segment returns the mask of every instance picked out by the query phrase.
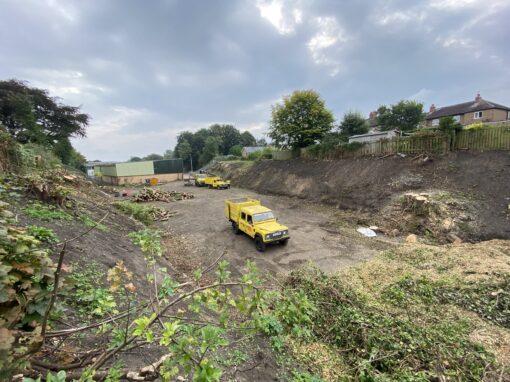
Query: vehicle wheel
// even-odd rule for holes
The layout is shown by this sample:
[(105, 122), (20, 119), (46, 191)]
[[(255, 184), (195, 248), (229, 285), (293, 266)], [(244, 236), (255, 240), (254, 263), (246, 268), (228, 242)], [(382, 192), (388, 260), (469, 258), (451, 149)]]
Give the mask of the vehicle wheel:
[(266, 248), (266, 246), (264, 242), (262, 240), (260, 236), (256, 236), (258, 237), (255, 237), (255, 246), (258, 252), (264, 252)]
[(287, 238), (285, 239), (279, 241), (281, 242), (279, 242), (282, 246), (286, 246), (288, 244), (288, 240), (290, 239)]
[(234, 234), (238, 235), (240, 233), (238, 225), (234, 222), (232, 222), (232, 230)]

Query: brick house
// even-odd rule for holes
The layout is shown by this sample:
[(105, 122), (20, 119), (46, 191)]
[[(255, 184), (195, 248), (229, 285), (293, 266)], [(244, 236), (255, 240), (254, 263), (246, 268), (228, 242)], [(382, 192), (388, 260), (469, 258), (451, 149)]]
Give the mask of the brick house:
[(501, 122), (510, 120), (510, 107), (505, 106), (483, 99), (478, 93), (473, 102), (471, 101), (454, 105), (436, 108), (434, 104), (431, 106), (429, 112), (426, 117), (426, 126), (438, 126), (441, 117), (451, 116), (463, 126), (481, 122)]

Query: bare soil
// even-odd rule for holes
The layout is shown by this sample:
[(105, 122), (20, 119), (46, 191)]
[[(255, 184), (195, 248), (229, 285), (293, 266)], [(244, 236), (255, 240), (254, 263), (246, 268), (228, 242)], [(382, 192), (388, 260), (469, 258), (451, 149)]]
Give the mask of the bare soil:
[(426, 162), (419, 158), (394, 156), (385, 158), (364, 158), (329, 161), (312, 161), (298, 160), (278, 161), (268, 160), (256, 162), (252, 167), (242, 163), (222, 162), (210, 171), (231, 180), (234, 185), (266, 194), (290, 196), (334, 206), (339, 209), (362, 210), (377, 214), (386, 206), (405, 192), (422, 192), (432, 190), (439, 190), (462, 195), (476, 201), (477, 229), (469, 234), (469, 240), (510, 239), (510, 152), (506, 151), (476, 152), (458, 152), (442, 157), (430, 158)]
[[(380, 250), (389, 247), (394, 243), (384, 236), (373, 238), (365, 238), (355, 231), (356, 225), (339, 228), (337, 224), (338, 218), (335, 209), (304, 201), (300, 199), (280, 196), (270, 196), (237, 188), (225, 190), (215, 190), (199, 187), (186, 187), (180, 182), (173, 182), (160, 187), (165, 190), (187, 191), (195, 193), (195, 198), (175, 203), (162, 203), (157, 205), (178, 213), (167, 222), (161, 223), (161, 227), (170, 233), (172, 247), (168, 248), (169, 259), (172, 265), (185, 272), (191, 271), (190, 263), (194, 265), (207, 265), (223, 254), (235, 269), (243, 270), (247, 260), (254, 261), (263, 273), (279, 274), (284, 273), (310, 262), (327, 272), (333, 272), (340, 268), (351, 266), (368, 259), (377, 254)], [(236, 235), (232, 232), (231, 225), (224, 215), (224, 199), (237, 198), (246, 196), (260, 199), (263, 205), (274, 210), (280, 222), (288, 226), (291, 238), (287, 246), (276, 244), (270, 245), (264, 253), (257, 252), (252, 239), (246, 235)]]

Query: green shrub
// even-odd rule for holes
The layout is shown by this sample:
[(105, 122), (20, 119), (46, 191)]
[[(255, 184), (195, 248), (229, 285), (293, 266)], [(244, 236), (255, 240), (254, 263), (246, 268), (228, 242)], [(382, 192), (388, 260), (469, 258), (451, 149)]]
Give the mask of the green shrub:
[(153, 213), (158, 208), (150, 205), (144, 205), (128, 201), (123, 201), (117, 202), (114, 205), (116, 208), (129, 215), (135, 219), (147, 225), (148, 225), (154, 222)]
[(59, 242), (59, 240), (57, 236), (52, 229), (40, 226), (34, 225), (31, 225), (27, 226), (27, 233), (35, 237), (39, 240), (43, 242), (50, 243), (55, 243)]
[(161, 256), (162, 252), (161, 237), (158, 231), (154, 231), (149, 229), (147, 229), (140, 231), (136, 232), (132, 232), (128, 235), (132, 240), (134, 244), (140, 247), (140, 249), (152, 259), (156, 256)]
[(75, 263), (74, 267), (79, 269), (75, 270), (68, 278), (72, 283), (74, 290), (71, 301), (78, 309), (82, 313), (92, 314), (96, 316), (101, 317), (107, 314), (115, 314), (119, 311), (116, 310), (117, 304), (113, 295), (108, 289), (103, 287), (103, 280), (106, 274), (100, 270), (98, 265), (92, 262), (82, 267), (78, 267)]

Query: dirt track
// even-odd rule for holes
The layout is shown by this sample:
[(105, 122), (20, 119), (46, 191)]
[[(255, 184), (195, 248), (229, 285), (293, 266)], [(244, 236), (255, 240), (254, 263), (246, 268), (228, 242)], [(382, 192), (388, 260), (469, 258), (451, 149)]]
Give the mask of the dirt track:
[[(242, 269), (247, 259), (255, 261), (259, 269), (273, 273), (285, 272), (311, 261), (323, 270), (331, 272), (341, 267), (353, 265), (371, 257), (388, 244), (378, 238), (372, 239), (363, 238), (355, 231), (355, 227), (338, 230), (335, 220), (334, 210), (306, 203), (299, 199), (264, 195), (237, 188), (226, 190), (211, 190), (206, 188), (184, 187), (182, 182), (174, 182), (160, 187), (165, 190), (193, 192), (196, 198), (169, 204), (163, 202), (160, 206), (179, 213), (162, 225), (185, 246), (185, 251), (169, 248), (170, 256), (179, 256), (183, 255), (193, 257), (198, 265), (206, 265), (226, 251), (225, 258), (238, 270)], [(277, 244), (269, 246), (265, 253), (258, 253), (255, 249), (253, 240), (245, 235), (234, 236), (230, 224), (224, 216), (224, 199), (250, 196), (260, 199), (264, 205), (274, 210), (281, 223), (289, 227), (291, 239), (286, 248)]]

